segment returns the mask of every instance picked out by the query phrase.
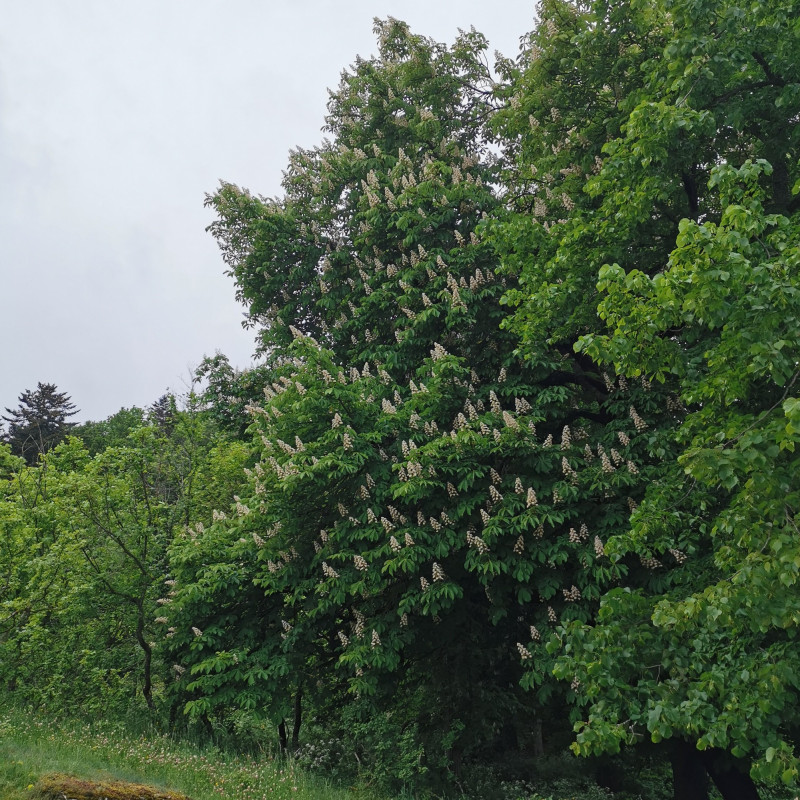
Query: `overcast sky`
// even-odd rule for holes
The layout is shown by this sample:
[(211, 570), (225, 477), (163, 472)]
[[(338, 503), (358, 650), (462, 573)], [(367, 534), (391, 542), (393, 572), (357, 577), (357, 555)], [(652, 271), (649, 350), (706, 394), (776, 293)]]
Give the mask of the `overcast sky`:
[(336, 87), (342, 68), (376, 51), (371, 19), (390, 15), (407, 21), (414, 31), (450, 44), (460, 28), (474, 26), (488, 37), (491, 51), (516, 56), (520, 37), (533, 26), (533, 3), (460, 0), (294, 0), (30, 0), (4, 3), (0, 34), (0, 323), (0, 408), (17, 406), (18, 395), (39, 381), (56, 383), (82, 410), (77, 420), (105, 418), (124, 406), (147, 406), (168, 389), (181, 392), (202, 356), (221, 350), (240, 368), (250, 364), (253, 334), (240, 328), (243, 315), (213, 238), (204, 229), (213, 220), (202, 199), (225, 179), (267, 196), (279, 195), (281, 174), (291, 146), (311, 147), (321, 142), (328, 87)]

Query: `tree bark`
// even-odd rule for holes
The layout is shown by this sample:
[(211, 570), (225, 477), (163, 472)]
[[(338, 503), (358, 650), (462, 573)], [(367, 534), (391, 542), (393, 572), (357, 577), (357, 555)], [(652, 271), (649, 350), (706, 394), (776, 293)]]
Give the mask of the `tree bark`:
[(673, 794), (674, 800), (708, 800), (708, 774), (698, 751), (693, 743), (678, 739), (673, 741), (670, 755), (673, 777)]
[(142, 692), (147, 705), (150, 710), (154, 710), (154, 705), (152, 697), (152, 681), (151, 672), (152, 652), (150, 647), (144, 636), (144, 611), (143, 604), (141, 601), (138, 605), (137, 625), (135, 633), (136, 639), (144, 654), (143, 679), (143, 685)]
[(724, 751), (712, 749), (699, 753), (705, 768), (722, 796), (726, 800), (760, 800), (758, 791), (743, 762), (734, 758)]
[(288, 739), (286, 726), (284, 718), (282, 719), (278, 726), (279, 741), (279, 745), (281, 754), (286, 754), (288, 747)]
[(534, 721), (533, 738), (534, 758), (540, 758), (544, 756), (543, 731), (542, 719), (537, 715)]
[(299, 736), (302, 720), (302, 688), (298, 686), (294, 700), (294, 705), (293, 724), (291, 742), (292, 751), (295, 752), (299, 746)]

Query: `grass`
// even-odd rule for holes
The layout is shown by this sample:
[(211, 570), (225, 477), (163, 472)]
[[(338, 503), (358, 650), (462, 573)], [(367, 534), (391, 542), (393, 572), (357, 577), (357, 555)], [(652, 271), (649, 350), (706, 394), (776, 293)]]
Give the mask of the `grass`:
[(306, 774), (289, 761), (271, 757), (235, 756), (211, 747), (199, 747), (159, 734), (131, 734), (121, 725), (105, 722), (88, 724), (76, 721), (58, 721), (34, 715), (0, 709), (0, 800), (33, 800), (36, 796), (35, 787), (47, 774), (62, 773), (86, 780), (111, 780), (128, 781), (185, 794), (193, 800), (220, 800), (224, 798), (243, 800), (385, 800), (367, 789), (356, 787), (344, 789), (333, 787), (317, 777)]

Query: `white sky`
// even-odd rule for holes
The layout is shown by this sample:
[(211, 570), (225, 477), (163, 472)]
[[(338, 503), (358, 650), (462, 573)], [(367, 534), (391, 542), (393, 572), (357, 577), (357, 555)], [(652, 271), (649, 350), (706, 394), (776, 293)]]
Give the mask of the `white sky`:
[(328, 87), (336, 87), (341, 72), (359, 54), (366, 57), (376, 51), (371, 19), (390, 15), (409, 22), (414, 32), (451, 44), (458, 30), (473, 26), (489, 38), (490, 50), (516, 57), (520, 37), (533, 27), (533, 2), (479, 2), (472, 0), (297, 0), (293, 4), (268, 0), (35, 0), (0, 2), (0, 340), (0, 408), (17, 406), (18, 395), (39, 381), (56, 383), (82, 411), (77, 420), (105, 418), (124, 406), (149, 405), (169, 388), (180, 393), (202, 357), (221, 349), (240, 368), (249, 365), (253, 334), (240, 328), (243, 315), (213, 238), (204, 231), (213, 218), (202, 202), (222, 178), (268, 196), (280, 194), (280, 178), (291, 146), (311, 147), (321, 142)]

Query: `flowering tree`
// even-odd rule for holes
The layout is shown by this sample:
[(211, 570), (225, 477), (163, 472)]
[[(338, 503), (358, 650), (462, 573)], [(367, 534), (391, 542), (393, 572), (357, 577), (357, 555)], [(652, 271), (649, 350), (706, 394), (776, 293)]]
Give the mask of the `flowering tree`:
[[(549, 346), (527, 364), (517, 356), (515, 336), (502, 329), (502, 296), (513, 287), (497, 270), (497, 255), (481, 232), (481, 220), (498, 210), (493, 159), (485, 143), (496, 87), (481, 57), (486, 43), (476, 33), (463, 34), (450, 49), (417, 36), (391, 19), (376, 26), (381, 53), (371, 61), (359, 61), (331, 97), (328, 129), (335, 138), (315, 150), (292, 153), (281, 201), (261, 199), (226, 183), (208, 200), (219, 215), (212, 227), (275, 372), (264, 401), (250, 407), (258, 456), (232, 518), (220, 519), (189, 550), (212, 541), (218, 557), (178, 578), (173, 644), (194, 711), (237, 702), (288, 712), (288, 696), (306, 684), (335, 685), (401, 715), (414, 707), (413, 723), (447, 741), (451, 765), (501, 729), (530, 738), (529, 712), (542, 714), (554, 687), (544, 640), (558, 622), (590, 619), (602, 587), (622, 578), (629, 566), (606, 559), (603, 542), (622, 527), (649, 477), (649, 416), (662, 413), (663, 401), (646, 385), (619, 384)], [(262, 598), (245, 604), (257, 586)], [(422, 690), (422, 703), (407, 701)]]

